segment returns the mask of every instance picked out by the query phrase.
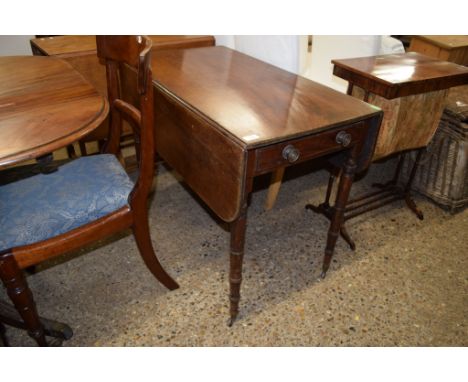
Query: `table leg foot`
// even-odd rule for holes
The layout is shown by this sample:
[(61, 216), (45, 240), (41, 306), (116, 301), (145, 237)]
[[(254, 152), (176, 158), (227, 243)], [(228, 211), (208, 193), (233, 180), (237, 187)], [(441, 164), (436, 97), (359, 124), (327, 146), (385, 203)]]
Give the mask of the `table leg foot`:
[[(41, 317), (39, 319), (43, 327), (46, 336), (52, 337), (63, 340), (69, 340), (73, 335), (73, 331), (71, 327), (66, 324), (45, 318)], [(14, 307), (10, 305), (3, 301), (0, 301), (0, 321), (7, 325), (21, 329), (26, 329), (26, 325), (19, 314)]]
[(424, 218), (424, 216), (422, 212), (417, 206), (415, 202), (411, 197), (409, 194), (405, 194), (404, 198), (407, 206), (418, 218), (419, 220), (423, 220)]
[(306, 204), (305, 207), (306, 210), (310, 210), (316, 213), (325, 215), (326, 216), (327, 216), (327, 212), (331, 209), (330, 205), (327, 203), (322, 203), (317, 206), (312, 204)]
[(45, 336), (44, 328), (40, 320), (33, 297), (22, 271), (19, 267), (14, 257), (11, 253), (5, 253), (0, 258), (0, 277), (6, 289), (8, 295), (19, 314), (30, 337), (34, 339), (39, 346), (47, 346), (47, 342)]
[(52, 320), (46, 319), (41, 317), (40, 320), (43, 325), (44, 329), (46, 335), (54, 338), (58, 340), (67, 340), (71, 339), (73, 335), (73, 331), (71, 327), (64, 323)]
[(340, 234), (342, 238), (346, 241), (349, 246), (351, 250), (355, 251), (356, 249), (356, 245), (354, 241), (351, 238), (344, 224), (345, 223), (343, 223), (340, 229)]
[(15, 308), (3, 301), (0, 301), (0, 321), (4, 324), (28, 331), (28, 334), (41, 346), (56, 345), (59, 341), (47, 341), (45, 336), (53, 337), (61, 341), (72, 338), (73, 332), (68, 325), (54, 321), (39, 317), (36, 308), (33, 297), (22, 271), (18, 267), (15, 260), (11, 254), (5, 254), (0, 259), (0, 275), (10, 298), (15, 305)]
[(227, 321), (227, 325), (228, 327), (232, 327), (237, 317), (237, 316), (233, 317), (230, 317)]

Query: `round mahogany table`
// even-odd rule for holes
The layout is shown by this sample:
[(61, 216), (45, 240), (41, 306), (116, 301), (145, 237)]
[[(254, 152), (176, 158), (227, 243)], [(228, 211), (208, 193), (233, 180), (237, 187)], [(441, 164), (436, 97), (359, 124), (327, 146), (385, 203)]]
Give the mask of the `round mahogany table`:
[(107, 101), (86, 79), (63, 60), (51, 57), (21, 56), (0, 57), (0, 169), (30, 159), (41, 157), (76, 141), (96, 128), (105, 118), (109, 109)]

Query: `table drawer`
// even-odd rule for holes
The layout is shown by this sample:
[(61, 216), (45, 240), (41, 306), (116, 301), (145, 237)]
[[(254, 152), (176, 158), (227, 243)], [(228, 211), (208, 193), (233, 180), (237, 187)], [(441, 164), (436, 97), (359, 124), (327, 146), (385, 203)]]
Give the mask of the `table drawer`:
[(353, 146), (358, 142), (363, 142), (367, 127), (365, 123), (360, 122), (343, 128), (337, 128), (325, 133), (321, 133), (305, 137), (290, 140), (269, 146), (257, 149), (256, 158), (255, 174), (258, 175), (272, 171), (279, 167), (291, 165), (334, 152), (349, 148)]

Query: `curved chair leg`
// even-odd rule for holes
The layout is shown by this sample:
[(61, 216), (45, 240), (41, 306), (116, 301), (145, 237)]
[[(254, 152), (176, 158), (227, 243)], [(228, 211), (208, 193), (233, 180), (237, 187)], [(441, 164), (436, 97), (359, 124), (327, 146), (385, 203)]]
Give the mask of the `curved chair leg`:
[(141, 255), (147, 267), (160, 282), (170, 290), (174, 290), (180, 287), (175, 280), (166, 272), (160, 263), (154, 251), (151, 240), (148, 223), (148, 218), (145, 212), (144, 216), (138, 215), (134, 220), (132, 228), (135, 239)]
[(27, 328), (29, 336), (36, 340), (39, 346), (48, 346), (45, 336), (44, 329), (39, 317), (32, 294), (28, 286), (22, 271), (18, 266), (14, 258), (11, 254), (5, 254), (0, 259), (0, 276), (10, 298), (25, 324)]

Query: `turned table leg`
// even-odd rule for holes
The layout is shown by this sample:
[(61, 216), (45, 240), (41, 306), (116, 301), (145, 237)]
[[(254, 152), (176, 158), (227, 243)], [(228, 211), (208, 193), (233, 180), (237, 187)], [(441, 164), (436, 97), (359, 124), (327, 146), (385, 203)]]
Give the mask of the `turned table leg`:
[(239, 216), (235, 221), (231, 223), (230, 230), (231, 234), (230, 247), (230, 270), (229, 274), (230, 290), (230, 318), (228, 324), (230, 327), (234, 323), (239, 311), (240, 289), (242, 278), (242, 267), (244, 252), (245, 237), (247, 216), (247, 206), (244, 205)]
[(344, 214), (350, 191), (357, 166), (351, 151), (350, 157), (346, 161), (340, 180), (335, 203), (332, 214), (330, 226), (328, 231), (326, 248), (323, 262), (321, 278), (324, 278), (329, 268), (338, 236), (344, 222)]
[(8, 294), (14, 305), (27, 327), (29, 336), (36, 340), (39, 346), (47, 346), (44, 329), (37, 312), (36, 306), (32, 295), (22, 271), (18, 266), (14, 258), (10, 253), (0, 257), (0, 277), (4, 284)]

